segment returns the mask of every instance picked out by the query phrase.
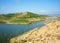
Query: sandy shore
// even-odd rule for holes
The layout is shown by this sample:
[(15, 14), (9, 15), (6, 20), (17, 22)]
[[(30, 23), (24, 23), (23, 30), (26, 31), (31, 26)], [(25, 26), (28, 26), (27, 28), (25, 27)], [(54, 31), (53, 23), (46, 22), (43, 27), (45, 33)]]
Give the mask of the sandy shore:
[(39, 27), (32, 30), (20, 36), (15, 37), (10, 39), (10, 43), (60, 43), (60, 20), (55, 20), (51, 22), (42, 27)]

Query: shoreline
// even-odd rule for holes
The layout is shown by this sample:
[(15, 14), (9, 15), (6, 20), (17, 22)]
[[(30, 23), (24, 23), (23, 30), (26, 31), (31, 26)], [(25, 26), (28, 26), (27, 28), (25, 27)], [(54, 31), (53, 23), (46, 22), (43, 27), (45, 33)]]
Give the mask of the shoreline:
[[(34, 43), (32, 42), (36, 43), (38, 42), (43, 43), (43, 42), (47, 43), (45, 42), (49, 43), (53, 42), (54, 43), (54, 42), (58, 43), (59, 42), (60, 43), (60, 33), (59, 35), (60, 31), (60, 20), (54, 20), (56, 21), (51, 21), (51, 22), (42, 27), (40, 27), (34, 28), (34, 29), (27, 32), (21, 35), (14, 37), (10, 39), (10, 43), (16, 43), (14, 42), (19, 43), (25, 42), (24, 43), (26, 42), (27, 43)], [(48, 41), (48, 39), (49, 39), (49, 40)], [(41, 40), (42, 40), (42, 41), (41, 42)]]
[[(41, 19), (32, 20), (32, 21), (30, 20), (29, 22), (25, 22), (25, 23), (14, 23), (14, 22), (9, 22), (8, 20), (7, 22), (5, 21), (5, 22), (0, 23), (0, 24), (30, 24), (34, 22), (43, 21), (47, 19), (43, 19), (41, 20)], [(5, 23), (6, 22), (6, 23)]]

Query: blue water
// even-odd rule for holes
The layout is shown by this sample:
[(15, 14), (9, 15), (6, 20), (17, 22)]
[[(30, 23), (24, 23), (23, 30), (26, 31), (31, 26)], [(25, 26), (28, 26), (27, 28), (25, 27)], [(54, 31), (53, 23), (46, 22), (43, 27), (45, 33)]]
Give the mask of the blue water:
[(34, 22), (30, 24), (0, 24), (0, 35), (4, 38), (2, 40), (0, 39), (2, 41), (6, 40), (4, 39), (9, 39), (13, 37), (15, 37), (19, 35), (23, 34), (23, 33), (33, 29), (37, 27), (43, 26), (44, 25), (44, 21), (40, 21), (38, 22)]

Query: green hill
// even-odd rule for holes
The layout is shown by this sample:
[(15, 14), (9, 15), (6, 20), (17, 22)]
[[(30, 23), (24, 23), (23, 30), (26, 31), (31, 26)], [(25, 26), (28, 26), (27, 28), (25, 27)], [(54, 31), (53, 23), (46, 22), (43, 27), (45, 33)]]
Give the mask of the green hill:
[(44, 20), (49, 16), (43, 15), (39, 15), (34, 13), (28, 12), (22, 12), (20, 13), (16, 13), (4, 14), (0, 14), (0, 23), (4, 23), (11, 24), (26, 24), (36, 21)]

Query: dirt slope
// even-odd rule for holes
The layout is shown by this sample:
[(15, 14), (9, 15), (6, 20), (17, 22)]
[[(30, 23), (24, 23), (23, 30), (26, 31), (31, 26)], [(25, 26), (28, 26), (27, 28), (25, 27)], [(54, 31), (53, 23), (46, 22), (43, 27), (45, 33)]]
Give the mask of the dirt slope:
[(10, 43), (60, 43), (60, 20), (55, 20), (51, 22), (40, 28), (41, 27), (39, 27), (28, 32), (20, 36), (18, 36), (14, 38), (13, 37), (10, 41)]

